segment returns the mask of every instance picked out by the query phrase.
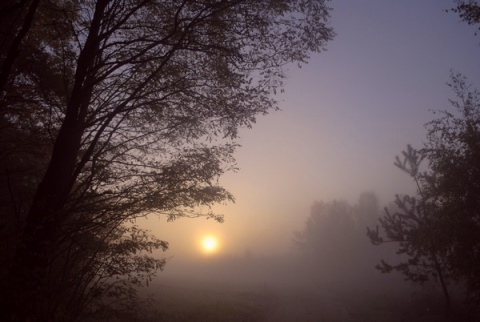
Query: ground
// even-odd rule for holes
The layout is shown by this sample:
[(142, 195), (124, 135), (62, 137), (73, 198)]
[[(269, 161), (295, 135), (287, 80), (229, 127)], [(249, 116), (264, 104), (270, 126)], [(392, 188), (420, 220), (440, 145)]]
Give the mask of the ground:
[(438, 309), (439, 301), (428, 299), (414, 294), (401, 299), (400, 295), (384, 294), (362, 294), (357, 289), (351, 293), (336, 292), (326, 289), (298, 288), (274, 286), (266, 284), (254, 285), (202, 282), (190, 280), (177, 280), (169, 282), (161, 281), (154, 283), (150, 289), (154, 302), (148, 315), (150, 321), (219, 322), (260, 321), (271, 322), (312, 321), (354, 322), (358, 321), (387, 322), (416, 321), (425, 322), (444, 321)]

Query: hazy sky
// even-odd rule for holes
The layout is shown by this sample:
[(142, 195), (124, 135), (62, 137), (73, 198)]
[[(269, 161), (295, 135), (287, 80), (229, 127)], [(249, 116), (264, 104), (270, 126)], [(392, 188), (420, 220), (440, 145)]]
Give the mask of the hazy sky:
[(330, 3), (333, 9), (331, 23), (337, 34), (326, 52), (312, 56), (309, 64), (300, 69), (293, 66), (289, 68), (284, 95), (278, 97), (282, 111), (260, 118), (254, 129), (241, 131), (240, 149), (236, 153), (239, 172), (227, 174), (221, 181), (236, 196), (236, 204), (215, 208), (225, 214), (225, 223), (221, 224), (205, 219), (181, 219), (169, 224), (165, 218), (154, 217), (148, 220), (148, 227), (160, 238), (167, 240), (171, 244), (166, 256), (174, 256), (167, 267), (176, 265), (174, 261), (201, 255), (199, 251), (199, 239), (206, 234), (216, 235), (220, 242), (219, 254), (243, 255), (248, 248), (255, 255), (283, 253), (291, 248), (292, 231), (302, 229), (313, 202), (319, 200), (346, 199), (353, 204), (362, 191), (374, 191), (384, 204), (394, 199), (395, 193), (406, 192), (413, 187), (408, 177), (393, 166), (394, 157), (409, 143), (420, 148), (426, 134), (423, 124), (434, 118), (429, 110), (450, 108), (447, 99), (455, 97), (446, 85), (451, 69), (463, 73), (476, 87), (480, 89), (480, 36), (474, 36), (475, 29), (461, 22), (457, 15), (444, 11), (453, 6), (453, 0), (418, 0), (414, 1), (380, 0), (335, 0)]

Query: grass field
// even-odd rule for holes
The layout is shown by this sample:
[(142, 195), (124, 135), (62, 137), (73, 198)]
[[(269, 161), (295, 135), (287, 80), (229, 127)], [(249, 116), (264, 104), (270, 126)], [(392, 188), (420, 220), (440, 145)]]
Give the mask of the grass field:
[[(130, 321), (207, 322), (229, 322), (252, 321), (279, 322), (312, 321), (341, 322), (444, 322), (443, 299), (435, 286), (428, 288), (411, 288), (400, 276), (384, 275), (374, 271), (350, 276), (306, 270), (291, 260), (277, 260), (270, 258), (253, 260), (226, 260), (215, 262), (194, 262), (183, 265), (173, 263), (152, 282), (149, 287), (140, 290), (140, 295), (151, 297), (151, 305), (143, 306), (135, 312), (136, 317), (131, 315), (111, 317), (109, 321), (122, 322)], [(455, 317), (447, 321), (470, 321)]]
[(252, 285), (229, 283), (218, 283), (188, 280), (176, 280), (169, 283), (157, 282), (152, 285), (149, 291), (154, 301), (146, 316), (149, 321), (195, 322), (226, 321), (230, 322), (245, 321), (277, 321), (281, 322), (294, 321), (314, 321), (351, 322), (355, 321), (390, 322), (414, 321), (425, 322), (444, 321), (441, 311), (441, 299), (434, 299), (425, 295), (418, 295), (369, 293), (364, 290), (337, 291), (307, 288), (282, 287), (265, 285)]

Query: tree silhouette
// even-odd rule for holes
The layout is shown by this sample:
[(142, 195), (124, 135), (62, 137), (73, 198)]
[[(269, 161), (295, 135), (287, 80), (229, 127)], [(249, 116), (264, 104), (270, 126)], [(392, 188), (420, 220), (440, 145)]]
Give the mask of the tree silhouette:
[(389, 273), (396, 270), (402, 273), (408, 281), (419, 284), (426, 282), (431, 278), (438, 279), (442, 288), (445, 300), (447, 315), (450, 311), (450, 295), (448, 289), (448, 281), (450, 277), (446, 260), (448, 248), (440, 239), (442, 227), (439, 225), (435, 201), (425, 195), (423, 188), (427, 177), (419, 171), (420, 165), (425, 156), (414, 149), (409, 145), (403, 153), (403, 159), (397, 156), (395, 164), (398, 168), (407, 173), (415, 182), (418, 188), (418, 197), (396, 195), (395, 201), (396, 209), (392, 211), (385, 207), (385, 215), (378, 220), (387, 238), (382, 237), (378, 225), (375, 229), (367, 228), (367, 235), (374, 246), (393, 242), (398, 244), (397, 254), (404, 258), (400, 263), (393, 265), (383, 260), (375, 267), (383, 273)]
[[(124, 222), (149, 213), (166, 214), (171, 219), (181, 216), (206, 216), (221, 220), (220, 215), (196, 212), (197, 207), (234, 199), (230, 193), (218, 184), (218, 177), (234, 167), (233, 154), (239, 127), (251, 127), (257, 116), (277, 107), (272, 94), (282, 88), (283, 66), (292, 62), (305, 63), (311, 52), (321, 51), (334, 34), (326, 24), (330, 13), (324, 2), (303, 0), (270, 2), (241, 0), (202, 1), (98, 1), (29, 1), (2, 6), (0, 14), (21, 19), (2, 19), (0, 23), (2, 34), (1, 68), (2, 76), (0, 109), (2, 126), (0, 137), (18, 132), (25, 138), (32, 136), (44, 147), (37, 164), (41, 171), (34, 173), (28, 187), (34, 191), (27, 199), (26, 211), (19, 211), (10, 170), (3, 171), (4, 190), (12, 190), (6, 209), (19, 215), (19, 233), (9, 239), (15, 244), (7, 257), (5, 283), (2, 287), (2, 313), (5, 319), (28, 320), (50, 320), (75, 319), (69, 304), (84, 293), (76, 290), (94, 288), (96, 277), (86, 278), (76, 287), (70, 288), (78, 270), (88, 276), (96, 276), (98, 267), (121, 254), (135, 254), (137, 248), (166, 247), (166, 243), (138, 236), (118, 245), (117, 241), (134, 232), (125, 229)], [(162, 264), (138, 260), (132, 269), (139, 273)], [(57, 285), (58, 292), (52, 292), (50, 287), (59, 272), (64, 272), (66, 284)], [(21, 156), (13, 146), (3, 161), (9, 163)], [(118, 276), (127, 273), (118, 267), (105, 275)]]
[(459, 74), (452, 74), (449, 84), (456, 96), (456, 100), (449, 100), (453, 107), (453, 111), (438, 111), (439, 117), (427, 124), (427, 142), (422, 150), (429, 162), (429, 184), (425, 186), (425, 194), (430, 198), (435, 199), (439, 209), (439, 219), (443, 229), (442, 242), (447, 243), (451, 250), (448, 259), (451, 269), (457, 276), (465, 281), (469, 290), (472, 307), (475, 307), (480, 299), (480, 273), (478, 269), (480, 262), (480, 170), (478, 165), (480, 161), (480, 93), (469, 85), (464, 77)]
[(351, 254), (352, 247), (355, 243), (354, 239), (354, 222), (352, 216), (352, 207), (345, 201), (338, 201), (336, 200), (328, 203), (322, 202), (315, 202), (311, 209), (311, 213), (305, 224), (305, 228), (302, 232), (296, 233), (295, 243), (314, 261), (318, 261), (320, 266), (330, 270), (334, 270), (347, 265), (348, 258)]
[[(380, 219), (380, 224), (385, 232), (387, 239), (382, 238), (378, 228), (368, 230), (369, 239), (376, 245), (393, 241), (399, 244), (398, 253), (405, 256), (406, 260), (397, 265), (391, 265), (383, 261), (379, 267), (382, 272), (398, 270), (404, 274), (407, 279), (420, 284), (432, 277), (439, 281), (445, 297), (447, 313), (450, 307), (450, 298), (447, 286), (449, 280), (464, 282), (468, 289), (468, 299), (474, 310), (480, 298), (480, 275), (478, 269), (480, 262), (480, 216), (480, 174), (478, 165), (480, 161), (480, 97), (478, 91), (471, 90), (463, 76), (452, 73), (450, 86), (459, 99), (449, 101), (456, 110), (435, 112), (441, 116), (427, 124), (427, 141), (422, 149), (418, 151), (409, 146), (403, 153), (403, 160), (397, 157), (395, 165), (410, 175), (417, 185), (417, 195), (413, 196), (396, 197), (397, 210), (393, 212), (386, 210), (385, 216)], [(427, 161), (427, 168), (423, 171), (419, 170), (422, 160)]]

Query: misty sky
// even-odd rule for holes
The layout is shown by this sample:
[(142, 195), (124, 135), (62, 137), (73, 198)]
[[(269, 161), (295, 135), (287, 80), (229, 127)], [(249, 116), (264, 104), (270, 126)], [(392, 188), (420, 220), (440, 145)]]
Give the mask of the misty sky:
[(345, 199), (354, 204), (362, 191), (374, 191), (384, 205), (393, 200), (395, 193), (407, 192), (414, 188), (409, 178), (393, 166), (394, 157), (409, 143), (420, 148), (426, 134), (423, 124), (434, 118), (430, 110), (450, 108), (447, 98), (455, 98), (446, 85), (451, 70), (462, 72), (476, 88), (480, 88), (480, 36), (474, 36), (475, 29), (461, 22), (458, 16), (444, 11), (453, 6), (453, 0), (430, 0), (406, 1), (384, 0), (348, 0), (330, 2), (333, 9), (331, 23), (337, 34), (326, 52), (312, 56), (310, 62), (301, 69), (290, 66), (283, 96), (279, 96), (281, 111), (259, 118), (254, 129), (241, 131), (240, 147), (236, 154), (239, 172), (227, 174), (221, 181), (236, 197), (236, 203), (215, 208), (225, 214), (225, 223), (221, 224), (205, 219), (181, 219), (169, 224), (165, 218), (151, 217), (146, 225), (159, 237), (170, 242), (170, 249), (166, 255), (173, 257), (166, 270), (178, 260), (199, 256), (199, 239), (206, 234), (216, 235), (221, 240), (219, 254), (243, 255), (247, 249), (255, 255), (263, 255), (283, 253), (291, 249), (292, 231), (302, 229), (314, 200)]

